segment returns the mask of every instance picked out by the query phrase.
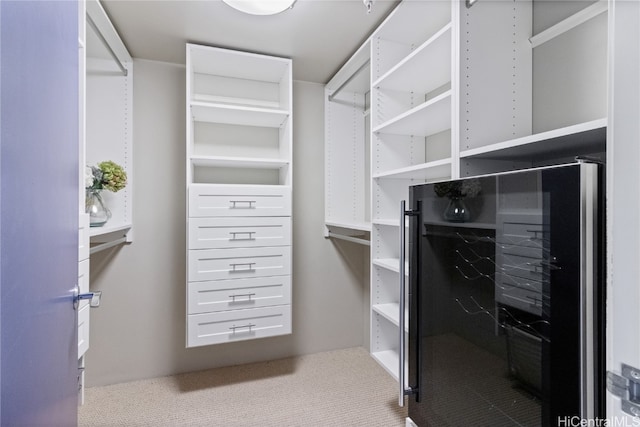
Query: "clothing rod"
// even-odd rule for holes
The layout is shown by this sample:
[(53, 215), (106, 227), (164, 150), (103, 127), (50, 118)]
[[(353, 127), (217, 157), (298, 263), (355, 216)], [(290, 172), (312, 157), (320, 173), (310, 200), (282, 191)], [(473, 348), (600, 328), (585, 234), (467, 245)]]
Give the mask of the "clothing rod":
[(333, 101), (334, 97), (341, 91), (361, 72), (370, 64), (370, 59), (366, 59), (368, 60), (360, 66), (351, 76), (336, 89), (333, 93), (328, 96), (328, 101)]
[(101, 41), (120, 69), (123, 75), (126, 76), (128, 75), (128, 70), (124, 66), (104, 37), (101, 33), (91, 17), (87, 13), (86, 17), (89, 24), (96, 34), (100, 41)]
[(90, 255), (101, 251), (118, 245), (126, 242), (126, 237), (120, 237), (122, 238), (115, 239), (115, 240), (104, 243), (99, 244), (90, 248)]
[(363, 239), (355, 237), (329, 232), (328, 237), (345, 240), (348, 241), (368, 246), (370, 246), (370, 241), (368, 240)]

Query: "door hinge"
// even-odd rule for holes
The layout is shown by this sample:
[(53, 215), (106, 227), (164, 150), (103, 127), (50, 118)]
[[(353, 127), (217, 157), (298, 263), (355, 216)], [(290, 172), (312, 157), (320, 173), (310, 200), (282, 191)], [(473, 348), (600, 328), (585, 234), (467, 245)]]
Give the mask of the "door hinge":
[(640, 370), (625, 364), (621, 364), (621, 374), (607, 371), (607, 390), (614, 395), (621, 399), (621, 407), (622, 411), (635, 417), (640, 417)]

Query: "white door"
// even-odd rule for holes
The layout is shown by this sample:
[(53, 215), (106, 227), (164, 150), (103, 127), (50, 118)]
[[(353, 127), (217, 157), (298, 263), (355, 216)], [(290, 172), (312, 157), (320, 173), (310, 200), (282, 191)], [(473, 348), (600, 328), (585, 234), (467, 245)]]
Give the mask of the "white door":
[(0, 302), (0, 376), (0, 426), (74, 426), (77, 422), (77, 337), (76, 312), (73, 308), (73, 290), (78, 278), (78, 24), (78, 4), (71, 1), (0, 1)]
[[(607, 141), (608, 249), (607, 353), (607, 370), (619, 374), (623, 363), (640, 369), (640, 3), (636, 0), (609, 0), (610, 61), (609, 68), (609, 117)], [(640, 426), (640, 419), (633, 417), (621, 409), (622, 400), (607, 392), (607, 413), (612, 426)]]

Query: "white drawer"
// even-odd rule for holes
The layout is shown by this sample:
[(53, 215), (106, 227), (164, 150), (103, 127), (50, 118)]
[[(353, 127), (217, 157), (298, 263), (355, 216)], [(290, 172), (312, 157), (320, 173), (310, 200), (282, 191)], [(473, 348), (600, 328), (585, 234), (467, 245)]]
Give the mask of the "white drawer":
[(187, 347), (192, 347), (206, 345), (232, 342), (287, 334), (291, 334), (291, 305), (278, 306), (228, 311), (212, 313), (188, 315)]
[[(90, 265), (90, 261), (88, 258), (83, 261), (79, 262), (78, 273), (78, 279), (79, 293), (89, 293), (89, 275), (90, 271), (89, 269)], [(89, 302), (85, 300), (80, 303), (86, 303)]]
[(285, 275), (291, 275), (291, 250), (289, 246), (257, 248), (189, 250), (189, 282), (214, 280), (233, 279)]
[(189, 217), (252, 216), (291, 216), (291, 188), (287, 186), (228, 186), (202, 185), (192, 184), (189, 189)]
[(78, 310), (78, 358), (82, 357), (89, 348), (89, 341), (90, 319), (90, 311), (91, 307), (86, 303), (83, 307)]
[(90, 237), (89, 233), (90, 231), (89, 214), (80, 214), (79, 217), (78, 251), (78, 260), (82, 261), (89, 258), (90, 254)]
[(291, 217), (256, 217), (248, 218), (232, 217), (222, 218), (189, 218), (189, 249), (229, 248), (275, 246), (291, 246)]
[(224, 280), (188, 283), (188, 314), (193, 314), (270, 306), (279, 305), (286, 305), (291, 303), (291, 276), (275, 276), (246, 279)]

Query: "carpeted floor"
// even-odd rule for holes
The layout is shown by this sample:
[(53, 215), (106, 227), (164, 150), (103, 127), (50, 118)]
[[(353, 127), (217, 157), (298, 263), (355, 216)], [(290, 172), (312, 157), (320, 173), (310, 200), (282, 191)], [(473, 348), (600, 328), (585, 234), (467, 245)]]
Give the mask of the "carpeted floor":
[(362, 347), (253, 364), (221, 368), (192, 373), (86, 389), (85, 404), (79, 411), (79, 426), (173, 426), (286, 427), (291, 426), (344, 427), (359, 426), (366, 427), (401, 427), (405, 425), (406, 409), (397, 406), (397, 384), (369, 355)]

